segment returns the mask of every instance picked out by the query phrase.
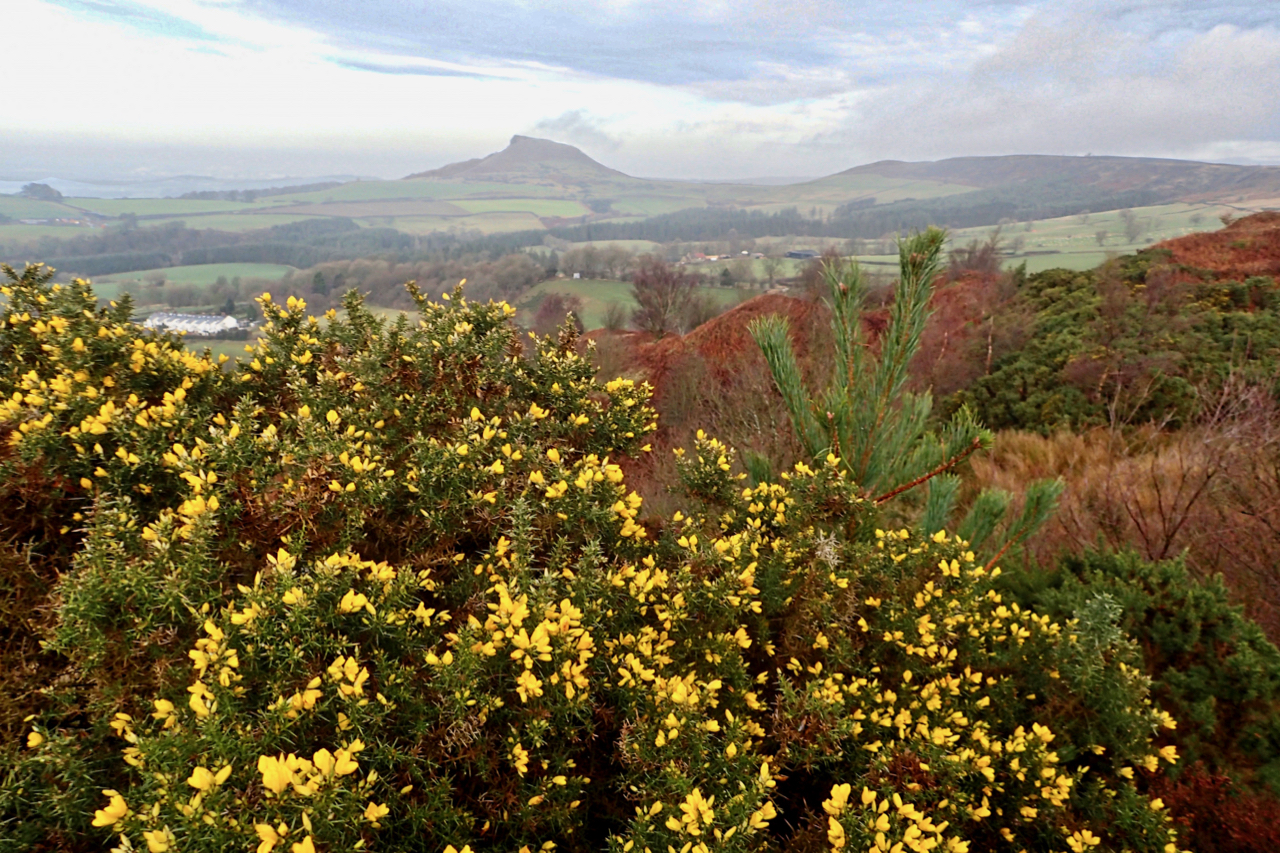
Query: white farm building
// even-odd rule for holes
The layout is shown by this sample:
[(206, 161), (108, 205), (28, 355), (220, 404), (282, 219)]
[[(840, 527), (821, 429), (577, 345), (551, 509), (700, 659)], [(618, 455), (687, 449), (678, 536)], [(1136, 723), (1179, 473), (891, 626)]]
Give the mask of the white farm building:
[(204, 336), (211, 336), (239, 328), (239, 323), (235, 318), (225, 315), (199, 315), (158, 312), (148, 317), (143, 323), (143, 327)]

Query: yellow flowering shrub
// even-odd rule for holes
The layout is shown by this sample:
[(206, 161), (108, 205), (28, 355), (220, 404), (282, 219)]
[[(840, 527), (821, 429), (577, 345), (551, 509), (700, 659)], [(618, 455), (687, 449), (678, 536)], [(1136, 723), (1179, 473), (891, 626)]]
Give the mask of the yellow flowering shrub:
[[(506, 305), (468, 303), (459, 289), (434, 303), (416, 293), (420, 316), (384, 323), (348, 296), (345, 313), (319, 323), (300, 302), (261, 301), (269, 323), (247, 359), (224, 370), (128, 326), (124, 308), (97, 312), (85, 283), (57, 289), (31, 270), (5, 287), (0, 476), (65, 524), (41, 529), (72, 556), (56, 590), (47, 647), (63, 664), (37, 685), (49, 697), (20, 741), (0, 752), (0, 844), (163, 851), (487, 850), (682, 853), (784, 849), (819, 851), (1174, 850), (1176, 841), (1160, 805), (1141, 794), (1143, 774), (1177, 757), (1153, 741), (1167, 721), (1146, 702), (1147, 683), (1106, 599), (1057, 624), (1004, 601), (966, 543), (943, 532), (884, 530), (837, 458), (752, 487), (740, 479), (733, 450), (704, 435), (679, 460), (684, 508), (667, 519), (650, 516), (620, 467), (655, 427), (646, 388), (626, 380), (597, 384), (570, 331), (522, 347)], [(75, 813), (63, 763), (71, 755), (95, 784), (94, 801)], [(103, 341), (103, 368), (82, 359), (73, 341)]]

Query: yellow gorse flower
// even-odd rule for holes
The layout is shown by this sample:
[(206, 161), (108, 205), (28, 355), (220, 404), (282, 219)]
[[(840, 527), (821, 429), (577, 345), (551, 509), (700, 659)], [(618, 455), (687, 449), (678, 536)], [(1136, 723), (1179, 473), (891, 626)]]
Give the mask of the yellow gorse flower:
[(257, 765), (258, 772), (262, 775), (262, 785), (278, 797), (294, 783), (294, 774), (288, 759), (297, 757), (291, 755), (287, 757), (283, 755), (277, 756), (260, 756)]
[(143, 836), (146, 843), (149, 853), (166, 853), (170, 848), (174, 840), (171, 832), (167, 827), (155, 830), (144, 831)]
[(389, 814), (389, 808), (384, 804), (378, 804), (369, 802), (363, 814), (363, 818), (373, 824), (375, 828), (380, 826), (379, 820)]
[(129, 812), (127, 804), (122, 796), (117, 792), (109, 790), (103, 792), (109, 797), (109, 803), (105, 808), (97, 810), (92, 823), (96, 827), (102, 827), (113, 826), (123, 819)]
[(256, 853), (268, 853), (282, 840), (282, 836), (270, 824), (262, 823), (254, 824), (253, 828), (260, 842), (256, 849)]
[[(538, 343), (518, 354), (503, 326), (511, 306), (469, 306), (460, 294), (383, 334), (374, 320), (329, 316), (334, 336), (302, 317), (303, 301), (262, 302), (266, 322), (247, 362), (227, 373), (125, 323), (64, 318), (33, 304), (0, 312), (0, 334), (35, 340), (40, 361), (9, 368), (0, 413), (12, 458), (40, 459), (94, 506), (75, 518), (97, 554), (109, 554), (139, 600), (197, 565), (204, 586), (186, 590), (193, 604), (161, 626), (196, 630), (187, 700), (154, 699), (152, 712), (112, 720), (138, 793), (110, 793), (92, 823), (164, 853), (221, 836), (261, 852), (314, 853), (313, 819), (324, 815), (326, 848), (378, 843), (376, 831), (392, 812), (501, 839), (518, 820), (523, 834), (550, 837), (588, 819), (584, 791), (623, 791), (641, 807), (617, 844), (626, 853), (756, 847), (769, 842), (775, 792), (795, 756), (823, 755), (837, 775), (820, 817), (832, 849), (964, 853), (968, 830), (1018, 843), (1056, 833), (1074, 853), (1100, 845), (1075, 800), (1128, 784), (1133, 768), (1177, 760), (1173, 747), (1087, 744), (1122, 770), (1091, 764), (1089, 791), (1076, 790), (1081, 767), (1070, 727), (1035, 717), (1043, 703), (1021, 689), (1016, 671), (1029, 660), (1062, 683), (1072, 675), (1054, 656), (1079, 636), (1001, 599), (988, 571), (953, 534), (879, 530), (865, 549), (844, 527), (867, 508), (836, 456), (799, 463), (772, 482), (744, 486), (733, 450), (703, 433), (675, 463), (708, 493), (646, 530), (650, 513), (618, 462), (654, 429), (645, 386), (619, 379), (600, 387), (579, 351)], [(504, 802), (471, 827), (450, 811), (450, 783), (479, 755), (507, 760), (517, 775), (496, 780)], [(1131, 822), (1149, 827), (1142, 850), (1166, 842), (1163, 803), (1144, 800)], [(360, 536), (404, 564), (366, 560), (344, 548)], [(378, 768), (360, 767), (357, 733), (378, 743)], [(255, 773), (220, 765), (217, 754), (255, 755)], [(1135, 707), (1128, 720), (1169, 726), (1159, 715)], [(616, 767), (617, 778), (590, 779), (586, 768)], [(305, 745), (307, 756), (277, 751), (278, 744)], [(1031, 711), (1019, 721), (1002, 703)], [(767, 755), (784, 734), (787, 753)], [(203, 744), (228, 740), (237, 754)]]

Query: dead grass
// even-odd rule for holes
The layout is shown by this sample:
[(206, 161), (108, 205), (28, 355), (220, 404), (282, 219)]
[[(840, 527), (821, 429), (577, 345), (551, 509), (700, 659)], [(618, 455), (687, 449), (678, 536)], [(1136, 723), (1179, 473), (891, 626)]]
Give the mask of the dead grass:
[(1280, 639), (1280, 414), (1265, 391), (1230, 385), (1196, 425), (1173, 433), (1149, 427), (1136, 430), (1098, 429), (1082, 434), (1062, 432), (1049, 436), (1020, 432), (1000, 433), (992, 452), (973, 460), (969, 491), (995, 486), (1018, 493), (1033, 479), (1062, 476), (1067, 486), (1057, 514), (1027, 546), (1030, 560), (1043, 567), (1052, 566), (1059, 554), (1099, 547), (1136, 550), (1146, 560), (1163, 560), (1185, 554), (1190, 568), (1202, 577), (1221, 573), (1236, 597), (1273, 640)]

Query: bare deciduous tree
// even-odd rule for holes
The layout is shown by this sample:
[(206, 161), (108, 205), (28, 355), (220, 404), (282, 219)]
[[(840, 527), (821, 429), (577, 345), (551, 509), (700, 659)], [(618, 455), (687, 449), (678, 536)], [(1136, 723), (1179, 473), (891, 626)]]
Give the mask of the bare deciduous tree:
[(775, 256), (766, 256), (761, 263), (770, 288), (774, 285), (775, 281), (783, 267), (784, 262), (782, 258)]
[(655, 257), (648, 257), (642, 261), (639, 267), (633, 274), (633, 295), (638, 306), (633, 312), (632, 319), (636, 326), (659, 337), (678, 330), (693, 296), (693, 281), (683, 269), (674, 267)]

